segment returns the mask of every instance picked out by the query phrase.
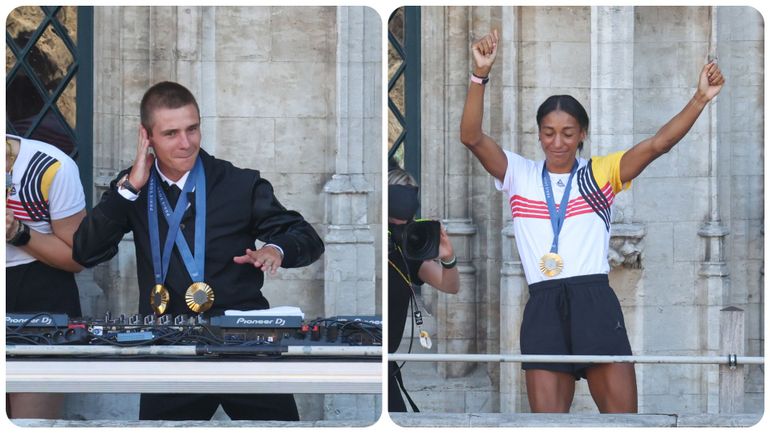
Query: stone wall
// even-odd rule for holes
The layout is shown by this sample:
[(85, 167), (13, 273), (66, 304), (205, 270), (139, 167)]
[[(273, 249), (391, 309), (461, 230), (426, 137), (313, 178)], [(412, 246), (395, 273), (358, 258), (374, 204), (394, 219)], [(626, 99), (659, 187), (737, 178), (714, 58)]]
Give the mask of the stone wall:
[[(283, 206), (300, 211), (325, 240), (327, 250), (321, 260), (305, 268), (279, 271), (278, 277), (266, 276), (263, 292), (272, 305), (297, 305), (308, 319), (336, 315), (381, 314), (379, 251), (381, 179), (381, 17), (372, 9), (360, 7), (95, 7), (95, 25), (94, 203), (118, 171), (131, 165), (135, 156), (140, 98), (148, 87), (161, 80), (179, 81), (196, 95), (201, 111), (203, 149), (238, 166), (258, 169), (272, 184)], [(94, 270), (94, 279), (104, 293), (91, 314), (99, 316), (108, 310), (115, 314), (137, 312), (138, 295), (132, 239), (128, 234), (121, 243), (119, 255)], [(343, 419), (376, 420), (380, 412), (380, 396), (346, 396), (298, 395), (297, 399), (302, 420)], [(112, 395), (94, 411), (93, 400), (69, 401), (68, 408), (70, 418), (136, 419), (136, 396)]]
[[(746, 356), (763, 355), (763, 112), (763, 19), (755, 9), (744, 7), (426, 7), (422, 9), (422, 52), (423, 102), (422, 123), (422, 214), (445, 219), (457, 251), (464, 284), (456, 297), (423, 289), (424, 303), (434, 307), (428, 325), (434, 340), (433, 352), (518, 353), (518, 327), (528, 294), (503, 196), (494, 189), (492, 179), (459, 141), (459, 123), (472, 64), (470, 42), (497, 27), (501, 32), (501, 49), (486, 92), (484, 130), (504, 147), (533, 159), (544, 158), (537, 141), (536, 109), (549, 94), (570, 93), (584, 104), (592, 121), (583, 157), (625, 149), (650, 136), (685, 105), (694, 92), (697, 77), (709, 53), (716, 53), (728, 83), (718, 98), (706, 109), (687, 136), (670, 152), (653, 163), (616, 202), (613, 219), (610, 281), (622, 302), (634, 354), (709, 355), (719, 354), (719, 309), (733, 305), (746, 310)], [(484, 364), (449, 367), (442, 363), (407, 363), (403, 370), (405, 383), (423, 412), (529, 412), (520, 364)], [(718, 370), (716, 366), (643, 364), (636, 366), (641, 413), (713, 413), (718, 410)], [(752, 367), (746, 377), (745, 411), (760, 414), (763, 407), (763, 371)], [(585, 382), (580, 381), (572, 412), (596, 412)], [(405, 337), (401, 351), (406, 352), (410, 340)]]

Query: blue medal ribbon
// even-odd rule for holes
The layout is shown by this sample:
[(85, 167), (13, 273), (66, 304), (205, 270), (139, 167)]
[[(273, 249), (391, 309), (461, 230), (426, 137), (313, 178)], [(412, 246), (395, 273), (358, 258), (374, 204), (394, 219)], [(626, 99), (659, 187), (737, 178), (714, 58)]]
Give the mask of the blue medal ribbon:
[[(156, 284), (163, 284), (167, 275), (173, 247), (176, 244), (188, 272), (193, 282), (203, 281), (205, 261), (206, 188), (205, 175), (200, 157), (198, 158), (193, 169), (190, 173), (173, 211), (164, 192), (159, 185), (158, 175), (154, 167), (149, 180), (148, 203), (147, 209), (150, 239), (154, 273)], [(192, 191), (194, 184), (196, 209), (195, 222), (195, 255), (192, 254), (180, 227), (181, 221), (188, 204), (187, 194)], [(168, 224), (168, 230), (162, 253), (160, 247), (158, 221), (158, 208), (159, 206)]]
[(545, 161), (543, 166), (542, 175), (543, 187), (549, 212), (549, 215), (554, 235), (550, 251), (552, 253), (558, 253), (558, 240), (561, 229), (566, 218), (566, 213), (568, 205), (571, 188), (571, 183), (578, 167), (578, 162), (575, 160), (560, 203), (558, 211), (555, 206), (555, 201), (550, 178), (546, 166)]

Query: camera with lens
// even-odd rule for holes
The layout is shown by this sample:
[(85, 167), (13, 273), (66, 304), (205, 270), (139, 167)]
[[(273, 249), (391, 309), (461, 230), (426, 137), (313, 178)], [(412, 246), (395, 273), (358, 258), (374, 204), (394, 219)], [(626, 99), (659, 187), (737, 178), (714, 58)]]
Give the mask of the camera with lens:
[(388, 234), (389, 254), (397, 247), (403, 252), (405, 258), (411, 260), (430, 260), (438, 257), (440, 240), (441, 226), (440, 222), (435, 220), (421, 219), (402, 224), (401, 229)]

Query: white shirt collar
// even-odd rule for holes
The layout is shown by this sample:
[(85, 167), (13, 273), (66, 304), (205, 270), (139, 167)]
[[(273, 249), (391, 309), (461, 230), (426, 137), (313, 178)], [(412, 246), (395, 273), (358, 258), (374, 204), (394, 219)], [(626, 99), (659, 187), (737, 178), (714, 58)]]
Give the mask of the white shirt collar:
[(163, 174), (159, 167), (157, 159), (155, 161), (155, 166), (158, 173), (163, 181), (170, 185), (177, 185), (180, 190), (183, 190), (185, 184), (187, 179), (190, 172), (186, 172), (177, 182), (173, 181)]

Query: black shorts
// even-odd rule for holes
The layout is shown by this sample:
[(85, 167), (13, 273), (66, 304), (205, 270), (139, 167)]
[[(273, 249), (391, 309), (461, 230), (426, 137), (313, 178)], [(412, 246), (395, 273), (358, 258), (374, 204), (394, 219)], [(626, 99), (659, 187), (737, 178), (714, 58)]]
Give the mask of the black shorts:
[[(596, 355), (632, 355), (621, 308), (617, 297), (610, 286), (606, 274), (594, 274), (539, 282), (529, 286), (530, 297), (525, 307), (520, 336), (521, 354)], [(539, 369), (572, 373), (578, 381), (582, 377), (586, 377), (586, 369), (593, 364), (549, 363), (522, 363), (522, 369)]]
[(67, 314), (71, 317), (81, 317), (81, 310), (78, 289), (73, 273), (55, 268), (38, 261), (6, 268), (6, 313), (37, 313), (42, 312)]

